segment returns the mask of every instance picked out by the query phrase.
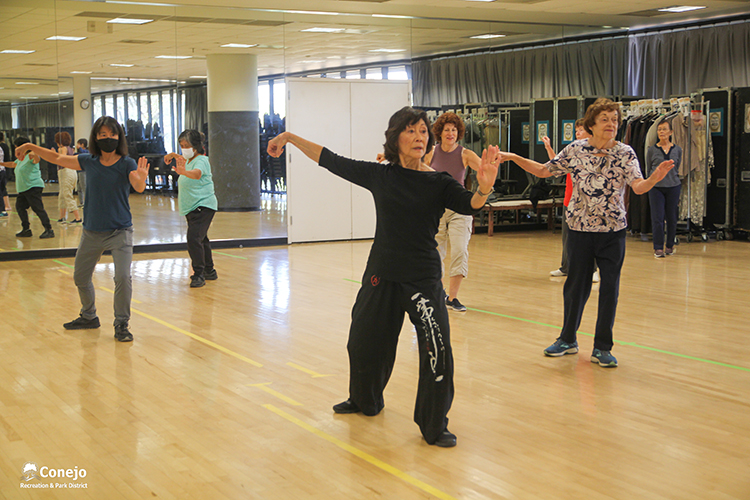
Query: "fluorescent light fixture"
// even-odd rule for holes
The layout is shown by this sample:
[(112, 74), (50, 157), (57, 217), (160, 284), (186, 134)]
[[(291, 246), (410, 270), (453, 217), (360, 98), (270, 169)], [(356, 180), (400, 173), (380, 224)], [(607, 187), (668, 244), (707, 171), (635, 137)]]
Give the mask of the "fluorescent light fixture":
[(707, 6), (673, 6), (669, 7), (657, 9), (658, 11), (662, 12), (679, 13), (703, 9)]
[(221, 47), (228, 48), (249, 48), (258, 46), (258, 44), (247, 44), (233, 43), (229, 43), (227, 44), (221, 45)]
[(53, 36), (46, 38), (46, 40), (53, 41), (80, 41), (85, 39), (88, 37), (80, 37), (66, 36), (56, 35), (58, 36)]
[(145, 19), (123, 18), (114, 18), (105, 22), (115, 24), (127, 24), (140, 25), (148, 23), (153, 22), (153, 19)]
[(382, 48), (378, 49), (374, 49), (368, 51), (370, 52), (385, 53), (393, 53), (404, 52), (407, 50), (405, 49), (391, 49)]
[(127, 68), (132, 67), (135, 65), (133, 64), (127, 64), (113, 63), (108, 66), (115, 67), (125, 67)]
[(372, 13), (372, 17), (383, 18), (407, 19), (411, 19), (415, 18), (413, 16), (397, 15), (374, 14), (373, 14)]
[(302, 60), (304, 61), (300, 61), (300, 63), (305, 64), (321, 63), (326, 61), (320, 60)]
[(5, 49), (7, 50), (0, 51), (0, 53), (9, 54), (28, 54), (33, 53), (36, 51), (34, 50), (21, 50)]
[(602, 28), (607, 29), (611, 29), (614, 27), (612, 26), (608, 26), (604, 25), (606, 26), (602, 26)]
[[(170, 83), (174, 83), (185, 84), (185, 81), (181, 81), (165, 79), (157, 79), (135, 78), (107, 77), (92, 77), (91, 80), (99, 80), (118, 81), (122, 83), (127, 82), (147, 82)], [(94, 89), (94, 87), (91, 88)]]
[(191, 56), (186, 56), (166, 55), (158, 55), (160, 56), (155, 56), (155, 58), (162, 59), (188, 59), (193, 57)]
[(17, 85), (37, 85), (40, 83), (36, 82), (16, 82)]
[(34, 96), (21, 96), (20, 99), (38, 99), (38, 97)]
[(483, 34), (481, 35), (472, 36), (469, 38), (476, 39), (488, 39), (501, 38), (507, 36), (503, 34)]
[(105, 0), (105, 3), (112, 4), (134, 5), (143, 6), (148, 6), (169, 7), (177, 7), (177, 4), (163, 3), (157, 3), (141, 2), (118, 0)]
[(190, 76), (187, 78), (192, 79), (207, 79), (207, 76)]
[(481, 2), (493, 2), (496, 0), (464, 0), (464, 1)]
[(314, 27), (312, 28), (311, 28), (300, 30), (301, 32), (322, 33), (340, 33), (345, 31), (345, 29), (343, 28), (328, 28), (318, 27)]
[(72, 71), (69, 73), (74, 74), (90, 74), (93, 72), (89, 71)]
[(337, 12), (310, 11), (288, 10), (281, 11), (285, 13), (296, 14), (300, 14), (323, 15), (331, 15), (336, 16), (341, 14)]

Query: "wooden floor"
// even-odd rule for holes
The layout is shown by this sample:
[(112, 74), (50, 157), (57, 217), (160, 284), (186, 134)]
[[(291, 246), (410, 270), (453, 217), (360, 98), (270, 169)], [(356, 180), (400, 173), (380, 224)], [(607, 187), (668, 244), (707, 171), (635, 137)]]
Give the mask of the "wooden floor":
[[(140, 254), (134, 263), (133, 344), (119, 344), (112, 339), (112, 258), (104, 257), (95, 274), (101, 329), (65, 332), (61, 323), (76, 318), (80, 303), (72, 281), (72, 259), (0, 262), (0, 295), (3, 299), (0, 338), (0, 498), (15, 499), (464, 499), (611, 499), (748, 500), (750, 496), (750, 328), (748, 322), (749, 242), (733, 241), (681, 244), (673, 258), (653, 259), (649, 243), (629, 238), (615, 332), (618, 369), (603, 369), (589, 362), (596, 311), (596, 284), (581, 327), (579, 355), (546, 359), (541, 351), (556, 338), (562, 319), (562, 280), (547, 275), (560, 262), (560, 235), (537, 231), (473, 236), (470, 249), (470, 274), (459, 295), (470, 311), (450, 314), (456, 370), (456, 397), (449, 418), (459, 446), (448, 450), (426, 445), (412, 419), (417, 377), (417, 348), (411, 324), (404, 324), (395, 371), (386, 392), (386, 408), (379, 416), (334, 415), (330, 407), (347, 397), (348, 371), (346, 344), (350, 313), (371, 242), (328, 243), (220, 251), (215, 254), (219, 279), (198, 290), (188, 288), (189, 262), (186, 253)], [(20, 487), (25, 463), (53, 469), (86, 469), (86, 477), (75, 481), (44, 478), (26, 483), (87, 484), (87, 489), (28, 490)]]
[[(141, 245), (185, 242), (187, 226), (184, 216), (179, 215), (177, 197), (172, 193), (159, 193), (147, 192), (143, 194), (132, 193), (129, 199), (133, 216), (134, 244)], [(248, 239), (286, 236), (286, 196), (263, 194), (261, 198), (261, 210), (250, 212), (217, 212), (209, 230), (209, 238), (213, 240), (226, 239)], [(8, 217), (0, 217), (0, 252), (57, 248), (77, 248), (82, 230), (81, 224), (71, 225), (56, 222), (60, 217), (57, 196), (43, 196), (45, 209), (52, 222), (55, 237), (43, 240), (39, 238), (44, 229), (39, 219), (32, 211), (28, 210), (33, 236), (29, 238), (18, 238), (14, 235), (21, 230), (21, 223), (15, 208), (15, 197), (10, 198), (12, 209)], [(57, 184), (47, 184), (44, 192), (55, 192)]]

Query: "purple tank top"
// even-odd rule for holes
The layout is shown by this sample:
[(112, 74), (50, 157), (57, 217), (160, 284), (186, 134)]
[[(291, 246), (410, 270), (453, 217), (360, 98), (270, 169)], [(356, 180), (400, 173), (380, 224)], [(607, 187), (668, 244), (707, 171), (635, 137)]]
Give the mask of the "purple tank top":
[(434, 149), (432, 160), (430, 166), (435, 170), (439, 172), (447, 172), (464, 187), (465, 169), (462, 159), (462, 155), (463, 147), (459, 145), (450, 153), (445, 152), (438, 143)]

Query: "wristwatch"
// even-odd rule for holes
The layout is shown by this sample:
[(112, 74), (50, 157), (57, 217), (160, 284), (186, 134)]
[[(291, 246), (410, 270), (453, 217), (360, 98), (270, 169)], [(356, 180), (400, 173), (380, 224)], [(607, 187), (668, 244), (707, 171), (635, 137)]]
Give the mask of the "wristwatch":
[(488, 193), (483, 193), (479, 187), (477, 190), (477, 194), (478, 194), (485, 197), (488, 196), (494, 192), (494, 187), (491, 187)]

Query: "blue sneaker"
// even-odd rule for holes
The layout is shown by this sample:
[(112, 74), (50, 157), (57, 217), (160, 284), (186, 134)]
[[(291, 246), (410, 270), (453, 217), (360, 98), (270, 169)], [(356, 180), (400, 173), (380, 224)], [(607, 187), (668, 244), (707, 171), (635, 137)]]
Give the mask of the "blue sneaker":
[(595, 348), (592, 353), (590, 360), (594, 363), (598, 363), (601, 367), (617, 367), (617, 362), (616, 358), (612, 355), (610, 351), (600, 350)]
[(558, 338), (553, 344), (544, 350), (544, 355), (549, 356), (555, 357), (562, 356), (568, 354), (574, 354), (578, 353), (578, 346), (577, 342), (569, 343), (565, 342)]

